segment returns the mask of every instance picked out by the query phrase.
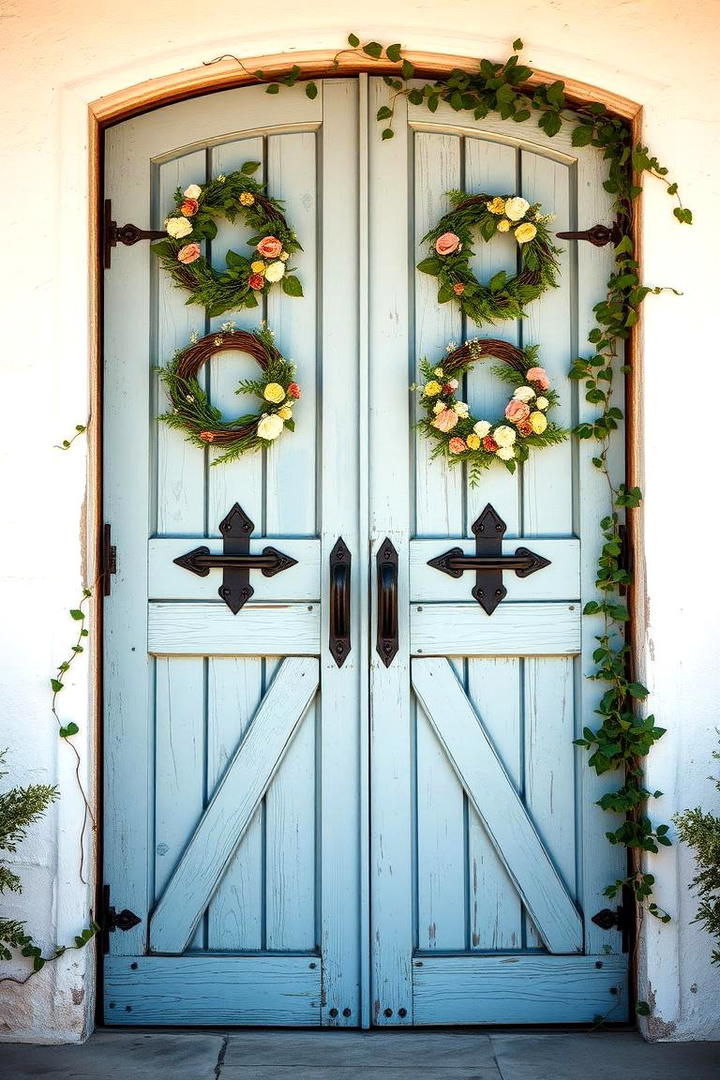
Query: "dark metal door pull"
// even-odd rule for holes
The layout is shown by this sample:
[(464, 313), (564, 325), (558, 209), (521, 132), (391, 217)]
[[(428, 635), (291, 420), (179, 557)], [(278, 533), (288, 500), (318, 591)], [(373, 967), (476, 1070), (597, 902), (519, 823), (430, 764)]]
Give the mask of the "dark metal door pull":
[(219, 526), (223, 536), (223, 554), (213, 556), (207, 546), (201, 546), (173, 560), (178, 565), (199, 576), (206, 577), (213, 568), (223, 569), (223, 583), (217, 592), (235, 615), (254, 594), (254, 590), (249, 583), (249, 570), (260, 569), (264, 577), (271, 577), (296, 564), (296, 560), (270, 546), (266, 546), (261, 553), (253, 554), (249, 552), (250, 537), (254, 529), (254, 524), (236, 502)]
[(476, 555), (465, 555), (460, 547), (451, 548), (441, 555), (428, 561), (428, 565), (455, 578), (461, 577), (465, 570), (476, 570), (476, 582), (471, 594), (490, 616), (508, 592), (502, 583), (502, 572), (514, 570), (517, 576), (523, 578), (549, 565), (551, 561), (523, 547), (518, 547), (514, 555), (502, 556), (502, 539), (507, 527), (491, 505), (488, 503), (472, 527), (476, 540)]
[(343, 665), (351, 649), (350, 627), (351, 579), (351, 554), (341, 536), (336, 542), (329, 556), (330, 584), (329, 609), (329, 648), (338, 667)]
[(385, 666), (389, 667), (398, 651), (399, 645), (398, 612), (398, 553), (387, 536), (379, 548), (376, 558), (377, 580), (377, 602), (378, 608), (376, 649)]

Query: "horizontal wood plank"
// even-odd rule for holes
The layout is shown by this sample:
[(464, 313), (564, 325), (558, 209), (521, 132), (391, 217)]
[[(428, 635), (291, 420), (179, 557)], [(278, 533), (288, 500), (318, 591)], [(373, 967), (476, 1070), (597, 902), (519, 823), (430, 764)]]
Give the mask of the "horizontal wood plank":
[(571, 655), (579, 653), (581, 636), (581, 607), (579, 603), (501, 603), (491, 617), (474, 601), (468, 603), (412, 604), (410, 608), (411, 638), (411, 651), (413, 655), (510, 656)]
[(157, 655), (210, 655), (283, 656), (317, 654), (320, 650), (320, 604), (290, 603), (260, 604), (246, 604), (235, 616), (224, 603), (219, 601), (215, 603), (154, 602), (149, 605), (148, 628), (148, 651)]
[(588, 1023), (601, 1014), (610, 1022), (623, 1022), (628, 1019), (627, 978), (627, 958), (623, 956), (567, 956), (510, 954), (501, 956), (453, 955), (416, 958), (413, 965), (414, 1022), (421, 1025), (466, 1024), (549, 1024)]
[(271, 782), (308, 706), (314, 697), (319, 683), (319, 663), (315, 658), (303, 657), (284, 660), (220, 783), (216, 789), (153, 914), (150, 926), (150, 945), (155, 952), (182, 953), (187, 946), (197, 925)]
[(317, 1026), (320, 1022), (321, 988), (321, 960), (311, 955), (276, 955), (234, 956), (205, 954), (201, 956), (169, 957), (163, 956), (107, 957), (105, 963), (104, 1020), (111, 1024), (160, 1024), (164, 1026), (243, 1025)]
[[(149, 599), (154, 600), (217, 600), (219, 587), (222, 581), (222, 570), (212, 570), (205, 578), (194, 574), (174, 563), (174, 559), (200, 546), (206, 546), (213, 555), (222, 554), (223, 542), (220, 538), (173, 537), (150, 539), (148, 546), (149, 572)], [(258, 554), (267, 546), (271, 546), (296, 560), (297, 564), (271, 577), (264, 577), (260, 570), (250, 571), (250, 582), (255, 590), (255, 597), (258, 602), (270, 600), (318, 600), (321, 588), (320, 561), (320, 541), (311, 539), (287, 539), (283, 537), (251, 538), (250, 549), (252, 554)]]
[[(574, 600), (580, 596), (579, 541), (574, 539), (515, 539), (503, 541), (503, 555), (513, 555), (518, 547), (524, 546), (541, 556), (550, 560), (550, 565), (526, 578), (519, 578), (513, 571), (503, 574), (503, 583), (508, 591), (504, 603), (513, 602)], [(411, 600), (415, 602), (444, 602), (465, 601), (471, 598), (471, 590), (475, 583), (475, 572), (465, 572), (461, 578), (454, 578), (428, 565), (428, 561), (454, 547), (460, 547), (467, 556), (475, 553), (475, 540), (440, 539), (416, 540), (410, 543)]]

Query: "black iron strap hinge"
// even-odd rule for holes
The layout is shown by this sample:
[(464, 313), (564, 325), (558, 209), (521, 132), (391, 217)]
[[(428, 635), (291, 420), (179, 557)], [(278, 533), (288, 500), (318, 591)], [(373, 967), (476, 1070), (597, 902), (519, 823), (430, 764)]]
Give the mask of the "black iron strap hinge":
[(130, 223), (119, 227), (112, 217), (111, 199), (106, 199), (104, 203), (103, 232), (102, 242), (103, 250), (103, 260), (105, 269), (110, 269), (112, 256), (111, 249), (120, 243), (126, 246), (131, 246), (142, 240), (154, 240), (166, 238), (167, 234), (164, 230), (146, 230)]
[(625, 230), (622, 222), (619, 218), (609, 227), (600, 223), (586, 230), (557, 232), (555, 235), (558, 239), (587, 241), (597, 247), (601, 247), (611, 243), (615, 246), (620, 243)]
[(105, 523), (103, 527), (102, 549), (101, 556), (101, 574), (103, 585), (103, 595), (108, 597), (111, 593), (111, 576), (116, 574), (117, 570), (117, 554), (115, 545), (112, 544), (111, 524)]
[(110, 886), (105, 884), (102, 891), (102, 907), (100, 920), (102, 947), (103, 953), (107, 954), (109, 950), (109, 935), (117, 930), (127, 931), (138, 925), (143, 920), (133, 912), (126, 908), (119, 912), (111, 905)]

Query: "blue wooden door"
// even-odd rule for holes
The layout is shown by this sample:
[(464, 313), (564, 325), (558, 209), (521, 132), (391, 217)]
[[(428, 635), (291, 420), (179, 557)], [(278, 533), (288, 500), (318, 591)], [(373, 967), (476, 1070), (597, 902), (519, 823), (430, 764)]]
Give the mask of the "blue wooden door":
[[(557, 214), (557, 229), (606, 219), (607, 201), (593, 154), (557, 139), (524, 143), (514, 125), (488, 121), (458, 128), (456, 114), (398, 108), (395, 140), (382, 142), (373, 119), (388, 90), (379, 79), (325, 81), (313, 102), (298, 88), (272, 96), (259, 87), (229, 91), (161, 109), (112, 128), (106, 136), (106, 189), (115, 219), (160, 228), (174, 190), (260, 160), (270, 193), (283, 199), (304, 250), (297, 262), (306, 297), (269, 296), (265, 307), (233, 316), (240, 329), (268, 320), (282, 350), (298, 364), (297, 426), (266, 453), (221, 466), (153, 419), (164, 407), (155, 369), (195, 334), (217, 331), (231, 315), (209, 320), (167, 281), (144, 245), (117, 250), (105, 284), (105, 518), (112, 526), (118, 566), (105, 612), (105, 877), (115, 908), (130, 908), (142, 921), (112, 935), (105, 963), (104, 1014), (107, 1024), (223, 1024), (332, 1025), (575, 1022), (609, 1011), (622, 1020), (627, 1009), (619, 937), (589, 921), (620, 866), (603, 839), (605, 825), (593, 802), (603, 791), (571, 744), (595, 700), (582, 679), (596, 632), (579, 614), (592, 585), (596, 527), (603, 497), (583, 449), (567, 444), (544, 452), (513, 478), (496, 472), (470, 490), (462, 473), (432, 462), (412, 429), (411, 394), (418, 359), (476, 333), (436, 300), (433, 280), (414, 273), (419, 238), (444, 209), (449, 188), (520, 192)], [(564, 256), (561, 288), (535, 302), (524, 325), (492, 328), (492, 336), (539, 344), (570, 424), (583, 410), (565, 373), (601, 292), (610, 256), (582, 248)], [(491, 618), (473, 602), (467, 576), (455, 582), (426, 565), (453, 540), (470, 551), (471, 522), (489, 501), (508, 524), (507, 538), (524, 537), (552, 566), (529, 579), (506, 579), (510, 594)], [(173, 561), (201, 541), (221, 552), (220, 522), (236, 502), (254, 522), (252, 551), (271, 543), (298, 561), (284, 574), (252, 581), (256, 595), (235, 617), (217, 597), (217, 571), (198, 579)], [(376, 654), (375, 555), (387, 536), (399, 554), (399, 652), (387, 667)], [(328, 646), (329, 554), (340, 535), (352, 553), (350, 657), (338, 668)], [(204, 377), (213, 403), (236, 412), (235, 386), (254, 371), (249, 356), (219, 356)], [(511, 265), (515, 253), (498, 238), (477, 257), (481, 275)], [(208, 252), (217, 266), (248, 237), (223, 225)], [(502, 393), (481, 370), (470, 379), (469, 400), (497, 405)]]

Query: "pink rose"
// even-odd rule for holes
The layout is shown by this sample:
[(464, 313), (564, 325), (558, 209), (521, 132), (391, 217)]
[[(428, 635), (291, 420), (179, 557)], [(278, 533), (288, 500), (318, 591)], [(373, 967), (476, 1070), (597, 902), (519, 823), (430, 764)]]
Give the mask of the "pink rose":
[(273, 236), (265, 236), (257, 245), (257, 250), (264, 258), (271, 259), (277, 258), (282, 253), (282, 244), (280, 240)]
[(446, 232), (437, 238), (435, 245), (436, 252), (441, 256), (445, 256), (461, 249), (461, 244), (460, 239), (454, 232)]
[(452, 430), (458, 422), (458, 417), (456, 412), (452, 409), (446, 408), (436, 416), (432, 422), (432, 426), (442, 432), (446, 433)]
[(299, 385), (295, 382), (293, 382), (288, 385), (287, 391), (290, 396), (295, 399), (299, 399), (301, 395), (301, 391)]
[(248, 283), (253, 290), (262, 290), (264, 286), (265, 280), (261, 274), (257, 273), (254, 273), (249, 276)]
[(494, 452), (498, 449), (498, 445), (495, 440), (491, 435), (486, 435), (482, 440), (484, 449), (490, 452)]
[(526, 372), (526, 379), (530, 382), (537, 384), (540, 389), (545, 390), (549, 389), (549, 380), (545, 369), (541, 367), (533, 367)]
[(449, 442), (449, 451), (454, 454), (459, 454), (463, 452), (467, 449), (467, 445), (463, 439), (459, 437), (452, 437)]
[(195, 261), (201, 256), (201, 249), (199, 243), (194, 242), (184, 246), (178, 251), (177, 256), (178, 261), (186, 265)]
[(530, 414), (530, 409), (526, 402), (513, 398), (508, 404), (505, 410), (505, 417), (514, 424), (518, 424), (526, 420)]
[(519, 434), (524, 437), (531, 435), (533, 432), (532, 426), (529, 421), (525, 420), (517, 424), (517, 429)]
[(197, 199), (191, 198), (187, 198), (181, 203), (180, 210), (183, 215), (187, 217), (191, 217), (196, 215), (199, 209), (199, 203)]
[(453, 283), (453, 292), (458, 296), (463, 294), (466, 288), (465, 284), (460, 282)]

